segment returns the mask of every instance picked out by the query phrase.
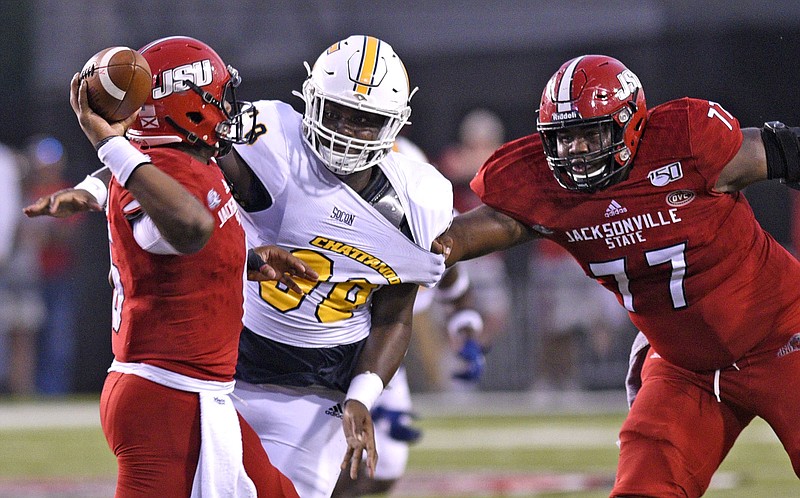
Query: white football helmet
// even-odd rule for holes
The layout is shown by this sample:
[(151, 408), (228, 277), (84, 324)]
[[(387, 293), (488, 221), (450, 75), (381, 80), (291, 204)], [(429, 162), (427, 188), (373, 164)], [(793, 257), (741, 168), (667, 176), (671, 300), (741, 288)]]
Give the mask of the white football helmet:
[[(391, 149), (400, 130), (408, 121), (411, 113), (409, 102), (416, 88), (411, 92), (405, 66), (389, 44), (371, 36), (355, 35), (334, 44), (321, 54), (311, 69), (306, 65), (309, 75), (302, 87), (302, 94), (295, 93), (305, 101), (303, 125), (305, 139), (327, 168), (337, 175), (346, 175), (369, 168), (381, 161)], [(375, 140), (365, 140), (349, 137), (323, 126), (323, 112), (326, 100), (352, 108), (383, 116), (387, 119)]]

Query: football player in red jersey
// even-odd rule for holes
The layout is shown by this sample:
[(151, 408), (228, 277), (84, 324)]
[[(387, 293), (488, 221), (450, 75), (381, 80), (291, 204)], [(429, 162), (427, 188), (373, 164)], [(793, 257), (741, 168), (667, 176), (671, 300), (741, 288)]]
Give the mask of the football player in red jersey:
[[(117, 497), (168, 496), (297, 497), (292, 483), (271, 465), (257, 435), (236, 412), (228, 395), (232, 390), (243, 309), (243, 282), (246, 258), (245, 237), (234, 198), (214, 158), (232, 144), (242, 142), (243, 121), (249, 110), (240, 108), (232, 94), (240, 78), (208, 45), (187, 37), (170, 37), (152, 42), (140, 50), (152, 69), (154, 89), (139, 114), (113, 124), (106, 121), (89, 108), (86, 87), (75, 74), (71, 84), (71, 104), (84, 132), (113, 176), (107, 194), (113, 292), (112, 346), (114, 358), (100, 398), (101, 421), (108, 443), (118, 460)], [(98, 205), (84, 188), (105, 194), (104, 188), (92, 189), (91, 182), (59, 195), (44, 197), (24, 210), (30, 216), (44, 215), (63, 216)], [(277, 279), (300, 292), (291, 275), (314, 281), (316, 274), (287, 252), (272, 246), (256, 248), (265, 263), (262, 279)], [(132, 145), (122, 136), (126, 135), (139, 146)]]
[(639, 356), (644, 362), (631, 370), (642, 383), (620, 432), (620, 458), (612, 496), (700, 496), (742, 430), (758, 415), (770, 424), (790, 455), (795, 472), (800, 476), (800, 428), (795, 422), (800, 392), (800, 263), (760, 227), (740, 189), (758, 180), (777, 179), (797, 189), (800, 178), (799, 130), (773, 121), (759, 128), (740, 128), (737, 119), (716, 102), (689, 98), (674, 100), (647, 110), (642, 85), (633, 72), (611, 56), (585, 55), (566, 62), (548, 82), (541, 99), (536, 133), (502, 145), (470, 183), (485, 205), (456, 218), (448, 233), (440, 239), (449, 264), (501, 249), (538, 237), (550, 239), (569, 251), (587, 274), (615, 294), (641, 332)]

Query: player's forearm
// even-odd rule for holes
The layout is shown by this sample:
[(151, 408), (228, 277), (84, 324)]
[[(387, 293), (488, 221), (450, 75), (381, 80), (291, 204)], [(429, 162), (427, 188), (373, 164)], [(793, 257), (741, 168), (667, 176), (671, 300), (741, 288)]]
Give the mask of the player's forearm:
[(170, 245), (183, 254), (189, 254), (199, 251), (209, 239), (214, 228), (214, 218), (206, 208), (177, 181), (151, 164), (144, 164), (137, 168), (128, 180), (126, 187), (141, 205), (143, 210), (153, 221), (161, 234)]
[(494, 210), (487, 206), (481, 206), (463, 214), (455, 217), (451, 226), (445, 234), (452, 239), (451, 250), (446, 263), (451, 265), (458, 261), (476, 258), (497, 251), (506, 249), (537, 237), (536, 232), (510, 217)]
[(381, 377), (385, 386), (391, 380), (402, 362), (410, 343), (411, 333), (411, 325), (399, 322), (380, 326), (373, 326), (369, 336), (361, 353), (354, 373), (369, 371), (374, 373)]

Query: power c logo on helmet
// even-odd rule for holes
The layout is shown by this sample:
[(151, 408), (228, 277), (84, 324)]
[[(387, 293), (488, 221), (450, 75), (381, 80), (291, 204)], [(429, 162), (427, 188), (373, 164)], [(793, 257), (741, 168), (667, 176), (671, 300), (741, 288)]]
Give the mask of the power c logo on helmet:
[(212, 62), (208, 59), (195, 62), (162, 71), (158, 78), (160, 85), (152, 90), (152, 96), (154, 100), (162, 99), (170, 95), (174, 92), (181, 92), (190, 89), (183, 80), (189, 80), (199, 87), (203, 87), (212, 83), (213, 79)]

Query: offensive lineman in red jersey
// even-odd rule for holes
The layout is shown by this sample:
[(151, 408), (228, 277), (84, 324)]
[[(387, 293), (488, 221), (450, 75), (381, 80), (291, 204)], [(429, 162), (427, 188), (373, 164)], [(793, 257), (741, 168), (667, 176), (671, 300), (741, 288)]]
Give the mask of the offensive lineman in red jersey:
[[(97, 148), (99, 157), (114, 175), (107, 195), (113, 286), (112, 346), (115, 357), (101, 395), (101, 422), (108, 442), (119, 463), (116, 497), (189, 496), (298, 497), (292, 483), (271, 465), (257, 435), (236, 412), (227, 394), (232, 390), (243, 309), (243, 282), (245, 267), (245, 236), (231, 192), (213, 158), (235, 143), (243, 141), (243, 120), (250, 112), (236, 104), (232, 89), (239, 84), (238, 74), (204, 43), (183, 36), (158, 40), (140, 49), (154, 74), (154, 89), (140, 113), (118, 123), (107, 123), (87, 106), (86, 86), (75, 75), (71, 85), (71, 104), (88, 139)], [(315, 280), (315, 275), (300, 261), (274, 246), (256, 248), (267, 264), (261, 279), (277, 277), (285, 284), (300, 291), (290, 275)], [(65, 216), (86, 208), (89, 199), (80, 184), (75, 190), (43, 198), (24, 210), (30, 216), (44, 215)], [(139, 149), (121, 137), (126, 130), (129, 137), (140, 144)], [(164, 77), (181, 73), (183, 81)]]
[(800, 404), (800, 263), (760, 227), (740, 190), (757, 180), (778, 179), (797, 189), (800, 178), (799, 129), (769, 122), (761, 128), (740, 129), (738, 121), (716, 102), (686, 98), (671, 101), (647, 111), (642, 87), (635, 74), (611, 57), (588, 55), (569, 60), (552, 76), (543, 93), (535, 134), (504, 144), (485, 164), (470, 184), (486, 205), (456, 218), (448, 233), (440, 239), (450, 264), (540, 237), (551, 239), (569, 251), (589, 275), (615, 294), (644, 336), (637, 337), (638, 355), (629, 375), (632, 386), (641, 383), (620, 433), (620, 459), (612, 496), (695, 497), (704, 494), (714, 473), (745, 426), (757, 415), (769, 423), (787, 450), (796, 473), (800, 476), (800, 427), (797, 423), (797, 408)]

